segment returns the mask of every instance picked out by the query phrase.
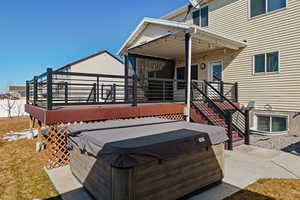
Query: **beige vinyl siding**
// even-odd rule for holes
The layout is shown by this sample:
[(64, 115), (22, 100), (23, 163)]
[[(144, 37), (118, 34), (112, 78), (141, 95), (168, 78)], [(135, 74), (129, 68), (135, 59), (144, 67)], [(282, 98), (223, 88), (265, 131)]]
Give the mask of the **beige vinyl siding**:
[(73, 72), (91, 73), (100, 74), (122, 75), (124, 75), (124, 65), (120, 62), (107, 53), (102, 53), (104, 54), (101, 54), (86, 60), (73, 65), (71, 67), (70, 71)]
[[(246, 104), (252, 100), (256, 100), (258, 109), (265, 109), (265, 105), (270, 105), (273, 110), (292, 111), (300, 111), (300, 19), (300, 1), (296, 0), (288, 0), (286, 9), (279, 10), (265, 15), (249, 19), (248, 14), (248, 0), (236, 0), (220, 1), (216, 0), (209, 3), (209, 25), (207, 29), (242, 41), (247, 40), (247, 47), (240, 51), (240, 53), (234, 53), (226, 59), (228, 63), (224, 71), (224, 81), (229, 82), (239, 82), (240, 94), (240, 102)], [(267, 74), (253, 74), (252, 59), (253, 55), (275, 51), (280, 51), (280, 72)], [(189, 17), (189, 23), (191, 23), (191, 18)]]

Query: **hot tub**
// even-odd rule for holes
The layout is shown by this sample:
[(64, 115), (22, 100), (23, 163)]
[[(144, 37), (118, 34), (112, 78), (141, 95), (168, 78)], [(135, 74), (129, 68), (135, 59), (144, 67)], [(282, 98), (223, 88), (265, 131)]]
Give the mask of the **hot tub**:
[(223, 128), (179, 121), (172, 121), (153, 118), (116, 121), (111, 121), (100, 123), (75, 125), (67, 127), (70, 137), (69, 141), (72, 146), (70, 161), (71, 170), (74, 175), (93, 196), (98, 200), (156, 200), (160, 199), (167, 200), (176, 199), (209, 185), (221, 182), (223, 177), (223, 166), (224, 160), (223, 156), (224, 142), (228, 139)]

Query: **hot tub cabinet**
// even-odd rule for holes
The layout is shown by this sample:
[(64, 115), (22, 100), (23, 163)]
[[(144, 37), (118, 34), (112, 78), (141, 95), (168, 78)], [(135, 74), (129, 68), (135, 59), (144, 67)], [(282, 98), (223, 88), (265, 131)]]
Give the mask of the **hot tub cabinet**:
[[(162, 159), (157, 159), (157, 150), (144, 149), (137, 152), (149, 152), (156, 158), (148, 160), (131, 149), (129, 150), (139, 162), (132, 162), (132, 164), (130, 159), (126, 160), (131, 164), (126, 165), (122, 162), (124, 151), (119, 152), (117, 159), (107, 160), (106, 156), (115, 150), (110, 147), (104, 154), (103, 160), (100, 153), (98, 156), (93, 155), (87, 151), (82, 151), (83, 147), (76, 141), (71, 138), (73, 148), (71, 152), (70, 163), (71, 169), (74, 175), (97, 200), (156, 200), (160, 199), (167, 200), (173, 200), (198, 190), (206, 186), (221, 182), (223, 177), (224, 151), (224, 143), (205, 145), (200, 145), (199, 148), (190, 148), (191, 141), (195, 143), (195, 137), (200, 144), (203, 138), (194, 134), (193, 139), (185, 138), (178, 144), (170, 140), (165, 145), (151, 146), (151, 149), (160, 148), (158, 151), (171, 151), (172, 156), (164, 156), (158, 155)], [(132, 141), (125, 144), (120, 145), (114, 142), (112, 146), (124, 147), (128, 144), (133, 145)], [(175, 153), (171, 150), (175, 144), (176, 151), (180, 148), (180, 153)], [(123, 163), (121, 167), (114, 166), (113, 162), (118, 164)], [(187, 150), (181, 152), (183, 149)]]

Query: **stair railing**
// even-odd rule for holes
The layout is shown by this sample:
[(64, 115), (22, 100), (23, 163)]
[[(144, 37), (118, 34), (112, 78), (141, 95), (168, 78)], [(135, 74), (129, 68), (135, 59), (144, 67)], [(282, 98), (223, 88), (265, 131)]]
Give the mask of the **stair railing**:
[(201, 111), (194, 102), (194, 96), (195, 98), (194, 90), (195, 90), (201, 94), (204, 98), (203, 101), (206, 104), (218, 114), (221, 119), (223, 119), (227, 126), (223, 128), (227, 128), (227, 134), (229, 139), (228, 142), (228, 149), (231, 150), (233, 149), (232, 127), (231, 113), (230, 111), (226, 112), (217, 106), (217, 104), (210, 98), (200, 89), (199, 88), (195, 82), (193, 82), (192, 85), (192, 94), (191, 105), (196, 108), (197, 111), (201, 113), (210, 124), (218, 126), (219, 124), (213, 122)]
[(239, 108), (231, 101), (225, 96), (223, 95), (207, 81), (204, 81), (207, 87), (211, 89), (211, 90), (222, 98), (223, 102), (227, 103), (229, 104), (233, 114), (232, 118), (232, 122), (234, 129), (236, 129), (239, 135), (245, 138), (245, 144), (249, 145), (250, 144), (249, 133), (249, 111), (244, 112)]

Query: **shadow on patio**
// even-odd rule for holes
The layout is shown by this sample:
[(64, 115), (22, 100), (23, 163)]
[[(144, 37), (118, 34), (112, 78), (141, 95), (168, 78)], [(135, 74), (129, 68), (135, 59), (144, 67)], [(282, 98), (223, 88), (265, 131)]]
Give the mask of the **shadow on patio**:
[(295, 142), (297, 143), (294, 143), (283, 148), (281, 150), (285, 152), (292, 153), (292, 154), (300, 156), (300, 142)]

